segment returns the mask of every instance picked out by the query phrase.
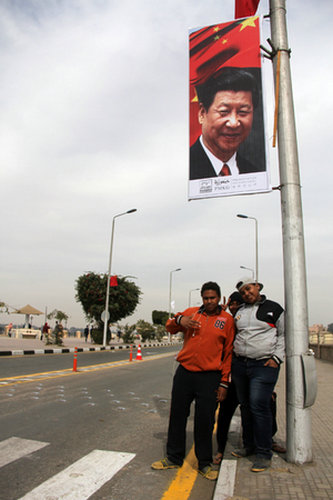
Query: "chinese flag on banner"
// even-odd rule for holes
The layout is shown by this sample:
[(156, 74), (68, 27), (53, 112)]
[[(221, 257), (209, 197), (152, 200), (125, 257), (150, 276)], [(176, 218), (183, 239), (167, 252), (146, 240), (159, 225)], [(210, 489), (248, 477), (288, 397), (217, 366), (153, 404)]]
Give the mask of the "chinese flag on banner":
[(259, 17), (250, 17), (246, 19), (240, 19), (230, 22), (207, 26), (191, 33), (189, 38), (190, 60), (190, 137), (190, 145), (192, 145), (201, 134), (201, 126), (198, 120), (198, 115), (199, 105), (196, 93), (195, 87), (205, 82), (208, 78), (222, 70), (224, 67), (255, 68), (261, 67), (260, 44)]
[(252, 16), (255, 14), (260, 0), (235, 0), (235, 19)]
[(112, 276), (110, 278), (110, 286), (113, 287), (114, 287), (118, 286), (117, 277), (116, 275)]

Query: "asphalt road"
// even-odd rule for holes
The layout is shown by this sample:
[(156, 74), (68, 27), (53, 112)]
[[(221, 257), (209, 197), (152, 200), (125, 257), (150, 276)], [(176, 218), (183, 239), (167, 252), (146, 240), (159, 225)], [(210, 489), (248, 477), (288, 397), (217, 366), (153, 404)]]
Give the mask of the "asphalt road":
[[(73, 368), (73, 353), (65, 353), (63, 354), (38, 354), (19, 356), (0, 357), (0, 378), (36, 373)], [(77, 363), (78, 368), (95, 364), (101, 364), (121, 360), (129, 360), (130, 353), (129, 349), (122, 349), (118, 350), (87, 352), (78, 352)], [(181, 344), (177, 346), (152, 347), (142, 348), (143, 357), (150, 356), (164, 352), (174, 352), (179, 350)], [(133, 353), (133, 360), (136, 356), (136, 348)]]
[[(99, 473), (108, 456), (106, 452), (118, 452), (116, 463), (120, 463), (119, 452), (127, 462), (111, 477), (106, 477), (99, 489), (91, 495), (71, 496), (66, 498), (104, 500), (160, 500), (169, 488), (178, 473), (174, 470), (154, 471), (150, 469), (150, 463), (164, 456), (172, 379), (176, 364), (174, 357), (178, 347), (147, 349), (143, 352), (144, 361), (127, 362), (128, 352), (80, 354), (78, 367), (88, 364), (111, 363), (107, 368), (103, 367), (93, 371), (66, 372), (66, 376), (59, 374), (49, 378), (34, 379), (28, 376), (25, 380), (0, 386), (0, 446), (6, 451), (0, 454), (0, 499), (11, 500), (22, 498), (45, 500), (46, 492), (28, 493), (53, 479), (52, 499), (60, 498), (58, 491), (67, 485), (66, 480), (55, 474), (60, 474), (98, 450), (103, 450), (106, 455), (99, 464), (94, 457), (89, 463), (87, 484), (91, 486), (95, 472)], [(11, 376), (43, 372), (47, 361), (49, 369), (58, 370), (62, 363), (70, 363), (72, 356), (64, 354), (49, 356), (31, 356), (1, 360), (1, 364), (9, 362), (2, 370), (6, 377)], [(215, 484), (197, 476), (192, 489), (186, 493), (182, 493), (181, 500), (208, 500), (212, 498)], [(38, 441), (40, 449), (15, 459), (16, 454), (24, 453), (26, 443), (35, 445)], [(74, 483), (84, 477), (84, 473), (71, 470), (68, 479)], [(188, 450), (192, 447), (193, 437), (192, 432), (193, 420), (189, 417)], [(113, 465), (104, 469), (109, 473)], [(17, 372), (21, 361), (21, 373)]]

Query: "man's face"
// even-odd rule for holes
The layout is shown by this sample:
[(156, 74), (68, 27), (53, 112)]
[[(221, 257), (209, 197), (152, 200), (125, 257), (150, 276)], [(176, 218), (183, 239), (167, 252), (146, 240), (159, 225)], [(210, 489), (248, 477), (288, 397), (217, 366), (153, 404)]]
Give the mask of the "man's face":
[(259, 300), (260, 296), (260, 288), (258, 284), (248, 284), (241, 288), (240, 293), (243, 299), (246, 303), (253, 304)]
[(238, 301), (234, 300), (229, 303), (229, 311), (234, 317), (241, 304)]
[(224, 162), (228, 161), (241, 144), (248, 136), (252, 128), (253, 116), (253, 110), (252, 95), (251, 91), (234, 91), (229, 90), (217, 92), (213, 102), (207, 112), (201, 103), (200, 105), (199, 116), (199, 121), (202, 126), (202, 131), (203, 141), (206, 147), (217, 157)]
[(204, 307), (207, 314), (213, 314), (217, 311), (220, 299), (220, 297), (215, 290), (205, 290), (202, 295), (202, 298)]

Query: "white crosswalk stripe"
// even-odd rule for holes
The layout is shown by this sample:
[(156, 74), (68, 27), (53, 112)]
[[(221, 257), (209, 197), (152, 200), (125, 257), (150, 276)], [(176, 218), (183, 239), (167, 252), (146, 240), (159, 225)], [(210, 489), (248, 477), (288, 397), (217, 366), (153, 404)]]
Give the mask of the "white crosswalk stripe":
[(52, 477), (25, 495), (19, 500), (86, 500), (99, 489), (108, 481), (123, 467), (135, 457), (136, 454), (99, 450), (95, 450), (90, 453), (73, 464), (63, 471)]
[(0, 468), (27, 455), (36, 451), (48, 445), (48, 443), (15, 437), (12, 437), (0, 442)]
[[(135, 457), (135, 454), (130, 453), (99, 450), (93, 450), (92, 452), (78, 460), (67, 468), (47, 480), (23, 496), (20, 500), (86, 500), (105, 484), (109, 480), (121, 469)], [(0, 442), (0, 467), (20, 459), (49, 445), (49, 443), (15, 437), (12, 437)]]

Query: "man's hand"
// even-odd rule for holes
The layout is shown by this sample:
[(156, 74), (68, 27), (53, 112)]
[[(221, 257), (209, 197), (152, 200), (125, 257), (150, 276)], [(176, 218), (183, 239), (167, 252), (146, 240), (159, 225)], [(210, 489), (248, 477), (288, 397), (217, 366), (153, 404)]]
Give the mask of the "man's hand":
[(181, 318), (180, 325), (185, 328), (187, 329), (190, 328), (194, 329), (198, 329), (201, 327), (201, 323), (198, 321), (192, 319), (194, 315), (190, 315), (192, 316), (184, 316)]
[(227, 304), (226, 302), (226, 298), (227, 297), (223, 296), (223, 302), (221, 304), (222, 309), (224, 312), (227, 308), (229, 304), (229, 300)]
[(217, 391), (217, 401), (221, 402), (225, 400), (227, 396), (228, 389), (225, 388), (220, 386)]
[(268, 361), (263, 365), (266, 366), (272, 367), (274, 368), (278, 368), (278, 364), (272, 359), (268, 359)]

